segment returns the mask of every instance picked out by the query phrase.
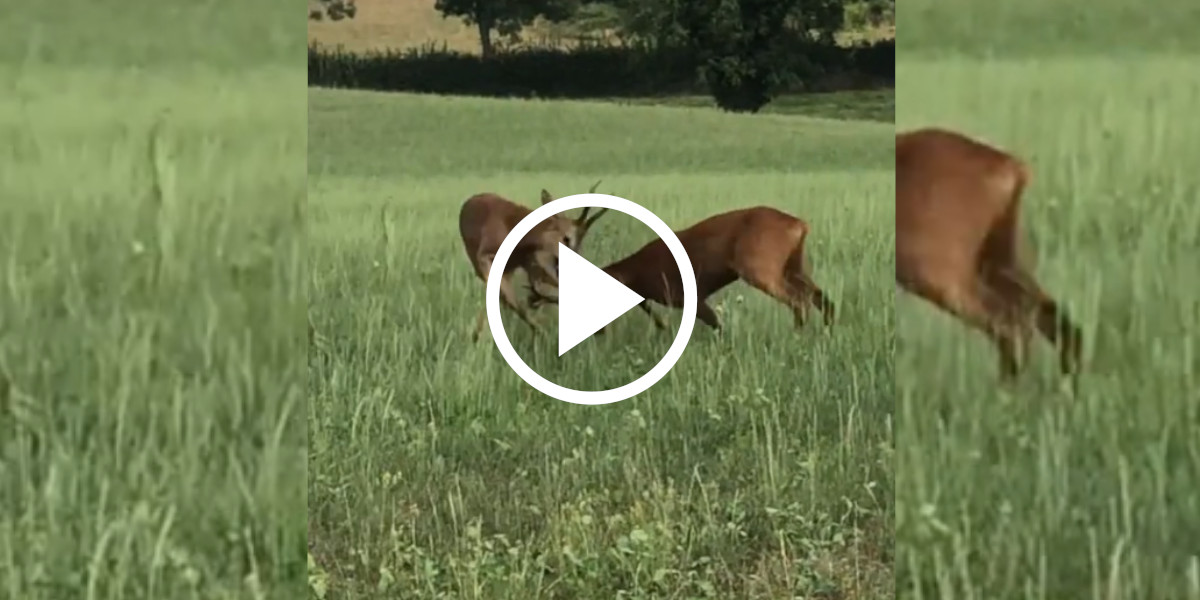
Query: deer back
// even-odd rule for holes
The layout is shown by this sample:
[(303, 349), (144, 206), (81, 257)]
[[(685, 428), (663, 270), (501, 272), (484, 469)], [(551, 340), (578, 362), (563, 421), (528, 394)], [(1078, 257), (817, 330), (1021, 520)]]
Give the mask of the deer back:
[[(758, 206), (730, 211), (708, 217), (676, 233), (689, 258), (701, 293), (722, 287), (737, 278), (737, 273), (756, 269), (763, 273), (779, 271), (807, 234), (808, 226), (804, 221), (770, 207)], [(681, 275), (673, 256), (663, 240), (655, 239), (625, 258), (605, 267), (607, 273), (626, 284), (659, 297), (681, 294)]]
[(463, 204), (460, 210), (459, 221), (460, 235), (468, 255), (474, 261), (483, 245), (498, 245), (512, 229), (523, 217), (531, 212), (528, 208), (524, 207), (493, 193), (484, 193), (471, 196)]
[(1010, 211), (1015, 211), (1014, 194), (1027, 178), (1025, 167), (1011, 155), (956, 133), (939, 129), (923, 129), (898, 135), (896, 142), (896, 241), (898, 247), (916, 244), (927, 246), (929, 252), (974, 248), (983, 242), (993, 226)]

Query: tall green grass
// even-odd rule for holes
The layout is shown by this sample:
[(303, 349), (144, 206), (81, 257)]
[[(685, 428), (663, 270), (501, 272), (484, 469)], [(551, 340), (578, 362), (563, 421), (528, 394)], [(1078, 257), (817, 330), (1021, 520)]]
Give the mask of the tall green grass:
[[(1094, 20), (1062, 33), (1057, 50), (1039, 49), (1043, 39), (1020, 18), (1032, 5), (996, 7), (930, 9), (928, 36), (907, 37), (898, 66), (899, 130), (935, 124), (962, 130), (1014, 152), (1031, 164), (1034, 180), (1023, 201), (1024, 223), (1037, 249), (1039, 278), (1084, 327), (1087, 365), (1078, 396), (1059, 389), (1049, 345), (1040, 342), (1025, 380), (1013, 390), (998, 389), (995, 350), (980, 336), (906, 296), (898, 302), (896, 375), (898, 388), (897, 587), (901, 598), (1200, 598), (1200, 406), (1197, 402), (1200, 328), (1200, 257), (1200, 212), (1194, 203), (1200, 189), (1193, 172), (1200, 157), (1200, 131), (1191, 115), (1200, 99), (1200, 81), (1192, 57), (1124, 52), (1154, 50), (1150, 32), (1130, 18), (1117, 27), (1123, 5), (1113, 2), (1084, 8)], [(1013, 54), (1056, 54), (1036, 60), (971, 58), (959, 49), (972, 31), (982, 39), (1010, 38)], [(938, 24), (952, 24), (940, 56), (910, 56), (907, 44), (930, 49), (943, 42), (931, 28)], [(1167, 3), (1145, 18), (1160, 18), (1191, 9)], [(1112, 56), (1105, 56), (1093, 43), (1104, 37), (1112, 41)], [(1041, 12), (1048, 28), (1057, 15)]]
[[(511, 102), (316, 91), (310, 95), (310, 314), (316, 333), (309, 380), (310, 538), (315, 565), (312, 586), (330, 597), (363, 598), (381, 595), (503, 599), (644, 597), (773, 598), (837, 593), (849, 598), (892, 597), (892, 294), (890, 276), (893, 219), (890, 126), (769, 116), (737, 117), (711, 111), (582, 103)], [(486, 336), (475, 346), (468, 339), (484, 295), (458, 239), (457, 212), (468, 195), (490, 189), (532, 207), (543, 187), (558, 197), (583, 192), (601, 178), (600, 191), (633, 199), (678, 228), (718, 211), (759, 204), (778, 206), (810, 220), (814, 276), (840, 305), (840, 321), (828, 336), (815, 324), (797, 333), (786, 309), (740, 283), (714, 297), (727, 331), (720, 337), (699, 325), (682, 360), (661, 382), (637, 398), (600, 407), (569, 405), (538, 394), (511, 372)], [(626, 383), (650, 369), (670, 343), (640, 311), (630, 311), (602, 338), (589, 339), (559, 360), (552, 335), (537, 341), (515, 318), (505, 318), (506, 330), (524, 359), (550, 380), (591, 390)], [(632, 251), (654, 236), (647, 228), (617, 213), (600, 219), (581, 252), (599, 265)], [(553, 308), (539, 316), (553, 334)], [(678, 311), (659, 311), (678, 322)]]
[(1194, 33), (1200, 24), (1200, 4), (1189, 0), (1163, 0), (1149, 4), (1138, 0), (1098, 0), (1091, 2), (1047, 2), (1043, 0), (1008, 0), (1004, 2), (978, 2), (974, 0), (907, 0), (897, 18), (901, 31), (897, 60), (898, 65), (918, 56), (958, 55), (979, 58), (1020, 58), (1031, 60), (1051, 56), (1134, 56), (1163, 53), (1194, 53), (1200, 50), (1200, 38)]
[(280, 28), (292, 9), (258, 9), (228, 2), (194, 4), (135, 2), (114, 11), (83, 2), (30, 3), (6, 11), (0, 30), (0, 348), (0, 598), (294, 598), (304, 593), (305, 498), (303, 406), (303, 259), (299, 223), (305, 194), (302, 38)]

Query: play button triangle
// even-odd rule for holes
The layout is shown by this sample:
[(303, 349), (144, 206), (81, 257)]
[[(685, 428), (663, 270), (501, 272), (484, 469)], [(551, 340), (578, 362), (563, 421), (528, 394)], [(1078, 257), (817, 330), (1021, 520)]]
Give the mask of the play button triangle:
[(645, 300), (645, 299), (564, 245), (559, 244), (558, 327), (558, 355), (560, 356)]

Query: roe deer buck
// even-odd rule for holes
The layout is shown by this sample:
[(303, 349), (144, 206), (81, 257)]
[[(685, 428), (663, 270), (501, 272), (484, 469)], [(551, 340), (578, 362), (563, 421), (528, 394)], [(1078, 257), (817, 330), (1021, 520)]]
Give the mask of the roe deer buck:
[(1074, 374), (1080, 359), (1082, 334), (1063, 309), (1043, 290), (1033, 276), (1019, 228), (1020, 198), (1030, 179), (1030, 171), (1023, 161), (997, 149), (948, 130), (928, 128), (897, 134), (895, 154), (896, 184), (896, 281), (905, 290), (929, 302), (989, 336), (999, 351), (1002, 380), (1011, 380), (1019, 373), (1032, 333), (1031, 319), (1042, 335), (1059, 347), (1061, 372)]
[[(541, 328), (533, 322), (525, 307), (519, 304), (510, 278), (518, 270), (524, 270), (534, 290), (538, 284), (557, 287), (557, 254), (560, 241), (577, 253), (589, 229), (608, 209), (601, 209), (589, 218), (590, 207), (585, 207), (578, 218), (572, 219), (561, 214), (552, 216), (535, 226), (517, 245), (505, 267), (500, 288), (500, 300), (511, 309), (536, 333), (541, 333)], [(492, 193), (481, 193), (468, 198), (461, 207), (459, 218), (460, 233), (464, 248), (478, 278), (486, 283), (496, 253), (506, 237), (533, 210)], [(478, 315), (472, 337), (472, 341), (477, 341), (487, 316), (485, 307)], [(541, 198), (543, 206), (555, 199), (543, 188)], [(593, 193), (600, 183), (598, 180), (587, 193)]]
[[(758, 206), (714, 215), (676, 233), (687, 253), (695, 273), (697, 289), (697, 318), (715, 331), (722, 329), (717, 315), (707, 303), (708, 297), (739, 279), (791, 308), (797, 329), (807, 322), (808, 303), (815, 306), (823, 313), (825, 325), (832, 325), (835, 306), (812, 280), (803, 245), (810, 228), (806, 222), (774, 208)], [(667, 329), (661, 318), (650, 309), (649, 301), (680, 309), (683, 303), (681, 274), (672, 254), (662, 239), (654, 239), (632, 254), (603, 268), (606, 273), (646, 299), (638, 306), (651, 317), (659, 330)], [(552, 301), (531, 288), (531, 303)]]

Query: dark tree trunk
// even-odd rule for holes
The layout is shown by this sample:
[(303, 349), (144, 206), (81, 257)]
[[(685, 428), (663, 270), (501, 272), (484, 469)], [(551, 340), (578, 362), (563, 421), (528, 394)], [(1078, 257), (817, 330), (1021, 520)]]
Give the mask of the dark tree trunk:
[(481, 44), (481, 55), (484, 60), (491, 59), (494, 55), (494, 49), (492, 37), (492, 32), (494, 24), (494, 19), (489, 15), (480, 15), (477, 22), (477, 26)]

